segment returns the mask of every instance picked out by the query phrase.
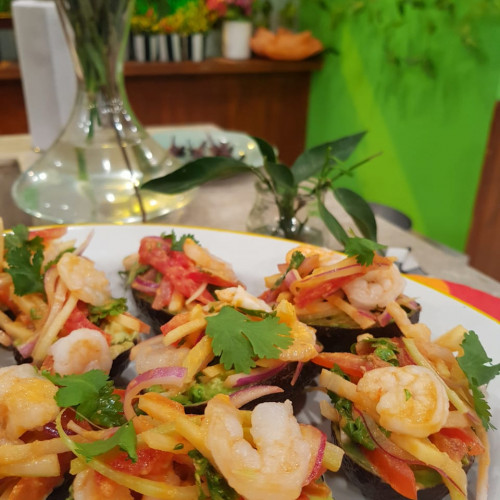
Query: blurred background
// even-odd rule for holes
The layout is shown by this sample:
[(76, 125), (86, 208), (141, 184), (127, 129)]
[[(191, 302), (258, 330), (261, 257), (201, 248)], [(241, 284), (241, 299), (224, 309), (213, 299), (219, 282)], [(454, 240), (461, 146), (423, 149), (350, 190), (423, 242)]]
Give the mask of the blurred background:
[[(482, 233), (500, 234), (497, 188), (488, 176), (489, 189), (477, 200), (482, 180), (492, 168), (493, 149), (500, 146), (500, 137), (492, 136), (495, 110), (500, 97), (500, 3), (496, 0), (261, 0), (250, 2), (253, 11), (248, 14), (254, 39), (259, 26), (275, 33), (281, 28), (309, 35), (322, 44), (322, 50), (309, 52), (303, 38), (281, 46), (277, 54), (265, 50), (266, 43), (254, 46), (247, 56), (232, 56), (224, 52), (222, 24), (233, 17), (232, 7), (246, 8), (244, 1), (202, 0), (136, 0), (125, 69), (126, 85), (132, 107), (144, 125), (207, 123), (260, 136), (276, 144), (288, 164), (306, 147), (364, 130), (369, 132), (356, 152), (360, 159), (378, 152), (382, 154), (344, 183), (372, 202), (387, 205), (406, 214), (412, 221), (414, 231), (456, 251), (474, 253), (474, 244), (469, 241), (474, 226), (485, 228), (473, 238), (478, 242)], [(24, 0), (0, 0), (0, 107), (3, 113), (0, 125), (0, 135), (28, 133), (30, 129), (11, 13), (13, 4)], [(188, 39), (199, 33), (203, 34), (201, 54)], [(180, 35), (182, 40), (177, 50), (172, 35)], [(489, 198), (487, 210), (476, 205)], [(158, 36), (170, 36), (161, 43)]]

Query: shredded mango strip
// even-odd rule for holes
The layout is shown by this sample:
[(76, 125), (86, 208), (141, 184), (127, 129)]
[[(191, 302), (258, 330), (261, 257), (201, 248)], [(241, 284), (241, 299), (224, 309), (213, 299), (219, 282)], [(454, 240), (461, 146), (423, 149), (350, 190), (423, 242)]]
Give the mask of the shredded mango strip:
[(197, 318), (184, 323), (179, 326), (168, 332), (168, 334), (164, 336), (163, 341), (165, 346), (171, 345), (190, 334), (195, 333), (199, 333), (203, 332), (207, 325), (206, 319), (202, 318)]
[(327, 297), (327, 301), (332, 305), (345, 313), (350, 317), (364, 329), (374, 326), (376, 322), (375, 319), (369, 317), (359, 312), (358, 309), (353, 306), (343, 299), (336, 295), (332, 295)]
[(24, 462), (0, 465), (0, 477), (14, 476), (29, 477), (55, 477), (60, 476), (61, 472), (57, 454), (50, 454), (30, 459)]

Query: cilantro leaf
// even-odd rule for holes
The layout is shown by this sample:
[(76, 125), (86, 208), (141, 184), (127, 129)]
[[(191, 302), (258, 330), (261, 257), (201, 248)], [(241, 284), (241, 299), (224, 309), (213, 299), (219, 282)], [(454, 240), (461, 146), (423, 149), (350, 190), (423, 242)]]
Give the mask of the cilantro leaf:
[(482, 421), (485, 429), (492, 428), (490, 421), (491, 415), (489, 406), (485, 399), (484, 395), (479, 387), (486, 384), (500, 373), (500, 364), (492, 365), (492, 359), (489, 358), (480, 342), (478, 335), (473, 330), (465, 333), (461, 346), (464, 350), (464, 354), (457, 358), (457, 362), (467, 378), (474, 400), (474, 405), (476, 412)]
[(127, 422), (122, 426), (108, 439), (96, 441), (88, 443), (77, 443), (75, 447), (75, 451), (86, 458), (87, 462), (91, 461), (95, 457), (104, 454), (116, 447), (127, 453), (132, 462), (137, 462), (137, 453), (136, 449), (137, 441), (137, 437), (132, 422)]
[(165, 239), (171, 239), (172, 243), (171, 250), (178, 251), (183, 251), (183, 245), (186, 239), (189, 238), (193, 240), (197, 245), (201, 246), (198, 240), (192, 234), (188, 234), (182, 235), (179, 239), (173, 230), (171, 233), (167, 234), (163, 233), (161, 236)]
[(344, 248), (344, 252), (349, 256), (356, 256), (359, 264), (367, 266), (372, 264), (374, 255), (377, 250), (383, 250), (387, 247), (369, 239), (353, 236), (355, 237), (350, 237), (345, 241)]
[(279, 318), (271, 315), (260, 321), (253, 321), (231, 307), (225, 305), (217, 315), (208, 317), (207, 322), (206, 334), (213, 339), (212, 348), (215, 354), (219, 356), (226, 369), (230, 369), (234, 366), (235, 370), (239, 372), (248, 373), (252, 367), (256, 366), (254, 359), (255, 357), (271, 359), (278, 359), (281, 349), (285, 349), (291, 345), (293, 341), (290, 335), (290, 330), (287, 325), (279, 323)]
[(45, 272), (53, 266), (57, 264), (61, 258), (65, 253), (72, 253), (75, 251), (75, 247), (71, 247), (66, 249), (62, 251), (52, 260), (46, 263), (44, 267), (43, 272)]
[(272, 288), (272, 289), (276, 289), (284, 280), (288, 272), (293, 269), (297, 269), (302, 263), (305, 259), (305, 256), (299, 251), (295, 251), (292, 255), (289, 265), (281, 277), (277, 279)]
[(209, 493), (209, 498), (213, 500), (235, 500), (241, 497), (233, 488), (231, 488), (225, 479), (198, 450), (192, 450), (187, 453), (192, 458), (195, 469), (195, 477), (196, 483), (200, 489), (200, 499), (208, 498), (203, 492), (203, 479), (205, 479)]
[(119, 299), (114, 299), (110, 302), (102, 306), (95, 306), (91, 305), (89, 308), (89, 315), (88, 319), (94, 324), (98, 324), (100, 320), (102, 320), (110, 316), (116, 316), (123, 313), (127, 311), (126, 298), (117, 298)]
[(374, 355), (387, 362), (395, 366), (399, 366), (399, 362), (397, 358), (398, 350), (397, 345), (392, 342), (386, 338), (368, 338), (363, 341), (370, 343), (374, 348)]
[(12, 233), (5, 236), (6, 258), (8, 267), (5, 271), (11, 275), (14, 285), (14, 290), (15, 294), (20, 296), (32, 293), (44, 293), (44, 287), (42, 269), (44, 247), (42, 238), (37, 236), (29, 240), (29, 231), (27, 227), (22, 225), (18, 225), (13, 228)]
[(119, 396), (114, 393), (114, 387), (112, 381), (108, 381), (108, 377), (103, 371), (97, 370), (91, 370), (81, 375), (69, 375), (63, 376), (57, 375), (52, 375), (45, 371), (42, 374), (56, 385), (60, 387), (55, 397), (56, 402), (61, 408), (71, 407), (75, 408), (77, 415), (86, 418), (95, 424), (104, 427), (113, 427), (121, 425), (126, 421), (123, 415), (123, 406)]

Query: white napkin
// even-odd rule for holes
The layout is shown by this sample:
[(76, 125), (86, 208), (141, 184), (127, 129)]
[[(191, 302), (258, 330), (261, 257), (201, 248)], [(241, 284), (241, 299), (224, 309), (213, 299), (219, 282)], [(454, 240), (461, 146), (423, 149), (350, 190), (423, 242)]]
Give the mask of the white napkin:
[(68, 120), (76, 95), (76, 78), (68, 47), (54, 2), (45, 0), (15, 0), (12, 4), (12, 14), (19, 61), (22, 78), (24, 96), (29, 128), (31, 134), (33, 147), (45, 150), (53, 143)]

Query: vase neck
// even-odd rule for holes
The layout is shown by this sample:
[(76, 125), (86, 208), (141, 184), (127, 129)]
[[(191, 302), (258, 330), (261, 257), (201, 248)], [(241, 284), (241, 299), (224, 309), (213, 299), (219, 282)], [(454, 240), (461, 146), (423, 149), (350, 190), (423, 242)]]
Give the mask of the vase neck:
[(134, 0), (116, 0), (112, 2), (105, 2), (94, 0), (77, 1), (73, 0), (56, 0), (59, 12), (74, 64), (77, 78), (90, 96), (94, 94), (104, 96), (106, 100), (112, 100), (123, 94), (124, 85), (123, 76), (123, 64), (132, 13), (134, 6)]

